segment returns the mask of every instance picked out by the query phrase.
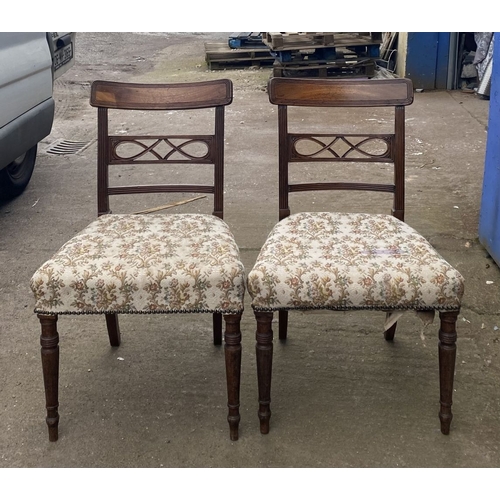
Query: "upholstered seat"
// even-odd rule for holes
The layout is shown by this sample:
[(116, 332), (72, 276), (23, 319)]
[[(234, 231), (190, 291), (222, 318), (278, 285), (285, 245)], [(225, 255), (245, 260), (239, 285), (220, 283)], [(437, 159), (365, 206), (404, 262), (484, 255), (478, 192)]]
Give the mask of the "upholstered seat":
[(426, 239), (409, 226), (392, 216), (349, 213), (311, 212), (293, 214), (278, 223), (268, 237), (248, 277), (248, 287), (254, 309), (264, 311), (319, 309), (345, 310), (354, 309), (407, 310), (455, 310), (460, 304), (464, 288), (462, 275), (439, 255)]
[(218, 217), (201, 214), (180, 214), (138, 215), (103, 215), (64, 245), (55, 255), (38, 269), (32, 278), (31, 285), (36, 300), (35, 312), (45, 314), (160, 313), (187, 312), (207, 312), (229, 314), (240, 313), (243, 309), (244, 283), (244, 270), (239, 258), (239, 250), (226, 223)]

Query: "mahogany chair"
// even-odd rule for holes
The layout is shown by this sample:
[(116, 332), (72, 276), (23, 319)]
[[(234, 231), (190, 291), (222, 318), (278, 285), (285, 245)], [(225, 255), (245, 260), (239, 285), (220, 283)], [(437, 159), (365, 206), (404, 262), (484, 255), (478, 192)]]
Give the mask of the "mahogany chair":
[[(110, 345), (120, 346), (119, 314), (178, 313), (212, 313), (214, 344), (222, 344), (222, 317), (225, 321), (225, 356), (227, 379), (230, 437), (233, 441), (238, 439), (241, 350), (240, 320), (243, 309), (245, 278), (238, 247), (228, 226), (223, 220), (224, 151), (224, 108), (232, 102), (232, 81), (225, 79), (204, 82), (173, 84), (129, 84), (95, 80), (91, 89), (90, 104), (98, 109), (98, 218), (64, 245), (55, 255), (38, 269), (30, 281), (36, 302), (35, 309), (41, 324), (41, 349), (47, 411), (47, 421), (50, 441), (58, 440), (58, 387), (59, 355), (57, 323), (59, 315), (105, 314)], [(155, 130), (155, 135), (110, 135), (108, 111), (118, 115), (125, 110), (153, 111), (172, 110), (169, 119), (184, 110), (214, 109), (207, 135), (179, 134), (183, 125), (177, 124), (173, 134)], [(142, 193), (203, 193), (213, 196), (214, 206), (212, 215), (173, 213), (111, 214), (109, 196)], [(213, 169), (213, 182), (209, 184), (168, 184), (121, 186), (110, 186), (109, 166), (133, 165), (135, 171), (147, 163), (166, 168), (176, 165), (195, 164)]]
[[(459, 272), (441, 257), (426, 239), (404, 222), (405, 156), (405, 107), (413, 102), (412, 82), (406, 79), (376, 80), (352, 80), (273, 78), (268, 84), (269, 101), (278, 107), (279, 175), (279, 221), (271, 231), (247, 279), (247, 285), (257, 323), (256, 344), (259, 396), (260, 433), (269, 433), (273, 344), (272, 318), (275, 311), (279, 316), (279, 339), (286, 340), (288, 311), (321, 309), (337, 311), (370, 310), (386, 312), (385, 340), (393, 341), (398, 315), (403, 311), (411, 310), (432, 315), (436, 310), (440, 317), (439, 343), (440, 407), (439, 414), (442, 434), (449, 434), (452, 417), (451, 409), (456, 349), (456, 322), (464, 289), (463, 279)], [(393, 198), (392, 214), (317, 212), (290, 213), (289, 194), (324, 190), (350, 190), (389, 193)], [(381, 162), (394, 165), (394, 183), (335, 182), (291, 182), (289, 170), (300, 167), (305, 161), (317, 166), (319, 162), (334, 162), (341, 169), (364, 162), (375, 167)], [(315, 117), (320, 112), (336, 112), (339, 116), (341, 109), (323, 110), (318, 108), (350, 108), (350, 112), (372, 112), (374, 107), (387, 107), (394, 124), (389, 133), (366, 133), (351, 124), (350, 133), (340, 132), (337, 122)], [(307, 133), (299, 133), (312, 115), (315, 128), (309, 128)], [(317, 113), (310, 112), (296, 107), (313, 108)]]

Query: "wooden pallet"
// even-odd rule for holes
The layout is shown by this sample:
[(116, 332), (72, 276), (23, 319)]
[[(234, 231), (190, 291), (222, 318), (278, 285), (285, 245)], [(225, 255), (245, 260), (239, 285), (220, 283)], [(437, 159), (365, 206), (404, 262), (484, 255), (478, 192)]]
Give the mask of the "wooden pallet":
[(210, 70), (216, 70), (230, 68), (238, 68), (252, 66), (260, 67), (263, 66), (270, 66), (274, 63), (275, 59), (271, 54), (267, 47), (259, 48), (233, 49), (229, 48), (225, 43), (213, 43), (205, 42), (205, 59)]
[(320, 47), (338, 47), (376, 45), (382, 44), (382, 32), (376, 32), (313, 32), (296, 33), (286, 32), (261, 32), (262, 42), (274, 51), (280, 51), (298, 49), (308, 49)]
[(261, 32), (244, 32), (242, 33), (233, 33), (229, 36), (228, 41), (228, 46), (231, 48), (267, 48), (263, 41)]
[(334, 41), (334, 34), (329, 32), (328, 33), (322, 32), (262, 32), (262, 39), (264, 44), (268, 46), (271, 50), (276, 51), (285, 50), (299, 47), (304, 48), (323, 46), (325, 47), (333, 45)]
[[(382, 43), (383, 41), (383, 33), (381, 32), (358, 32), (357, 34), (364, 37), (370, 37), (372, 43)], [(339, 35), (344, 34), (353, 34), (351, 33), (335, 33)]]
[(308, 50), (326, 47), (332, 48), (343, 47), (366, 47), (379, 46), (382, 42), (381, 37), (382, 33), (330, 33), (328, 37), (317, 35), (312, 36), (308, 34), (303, 35), (299, 34), (283, 33), (276, 34), (272, 33), (262, 33), (262, 42), (266, 45), (274, 52), (300, 50)]
[(335, 41), (333, 45), (336, 47), (346, 47), (367, 46), (371, 46), (375, 45), (379, 46), (382, 41), (381, 37), (381, 33), (335, 33)]
[(334, 62), (326, 61), (313, 64), (301, 64), (297, 65), (291, 64), (282, 64), (276, 61), (273, 66), (273, 77), (299, 77), (339, 78), (343, 78), (362, 77), (369, 78), (374, 76), (376, 67), (376, 63), (373, 59), (355, 60), (338, 60)]
[[(380, 46), (379, 39), (382, 33), (346, 33), (336, 32), (328, 35), (334, 35), (332, 39), (321, 38), (318, 34), (313, 34), (318, 45), (307, 45), (306, 40), (301, 46), (297, 41), (295, 34), (282, 33), (283, 37), (270, 37), (271, 33), (263, 33), (263, 41), (265, 34), (267, 42), (271, 38), (277, 42), (274, 46), (281, 44), (281, 50), (271, 50), (271, 52), (278, 62), (283, 63), (305, 64), (308, 63), (314, 64), (320, 61), (333, 61), (347, 57), (347, 55), (359, 58), (365, 58), (380, 59)], [(291, 35), (289, 39), (290, 43), (285, 43), (286, 39), (285, 35)], [(307, 33), (304, 39), (308, 38), (309, 43), (312, 39)], [(329, 45), (319, 44), (320, 42), (327, 43), (331, 43)]]
[(378, 44), (377, 45), (340, 47), (321, 47), (314, 49), (291, 50), (271, 52), (276, 59), (282, 63), (298, 63), (317, 60), (324, 60), (333, 61), (351, 56), (361, 58), (372, 58), (377, 59), (380, 55), (380, 48)]

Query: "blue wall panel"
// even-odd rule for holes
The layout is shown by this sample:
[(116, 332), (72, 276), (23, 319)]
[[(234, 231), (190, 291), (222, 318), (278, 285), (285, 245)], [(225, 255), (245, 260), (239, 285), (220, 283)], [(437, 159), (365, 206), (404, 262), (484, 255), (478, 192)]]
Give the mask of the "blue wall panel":
[(450, 40), (450, 32), (409, 32), (407, 45), (406, 68), (405, 76), (411, 79), (415, 88), (428, 90), (437, 89), (447, 89), (447, 83)]
[(438, 41), (436, 65), (436, 70), (435, 89), (446, 89), (448, 84), (448, 71), (450, 56), (450, 32), (438, 32)]
[[(483, 186), (480, 212), (479, 229), (479, 237), (480, 241), (495, 261), (500, 265), (500, 50), (494, 50), (491, 82), (488, 127)], [(500, 40), (500, 33), (494, 34), (496, 40)]]

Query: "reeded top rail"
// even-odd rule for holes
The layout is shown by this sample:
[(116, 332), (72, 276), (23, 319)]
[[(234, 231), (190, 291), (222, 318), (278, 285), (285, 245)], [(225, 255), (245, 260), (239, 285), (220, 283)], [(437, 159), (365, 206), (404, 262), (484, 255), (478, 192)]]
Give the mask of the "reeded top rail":
[(344, 80), (328, 79), (284, 78), (278, 77), (270, 80), (268, 88), (270, 102), (277, 105), (306, 106), (320, 106), (327, 107), (332, 105), (332, 101), (339, 107), (405, 106), (411, 104), (413, 100), (413, 88), (411, 80), (407, 79), (369, 80), (349, 80), (348, 85)]
[(116, 82), (100, 81), (92, 82), (90, 104), (97, 107), (120, 109), (133, 109), (137, 110), (148, 109), (168, 110), (191, 109), (198, 109), (231, 104), (232, 100), (232, 82), (226, 78), (217, 80), (189, 83), (161, 84), (136, 84)]

